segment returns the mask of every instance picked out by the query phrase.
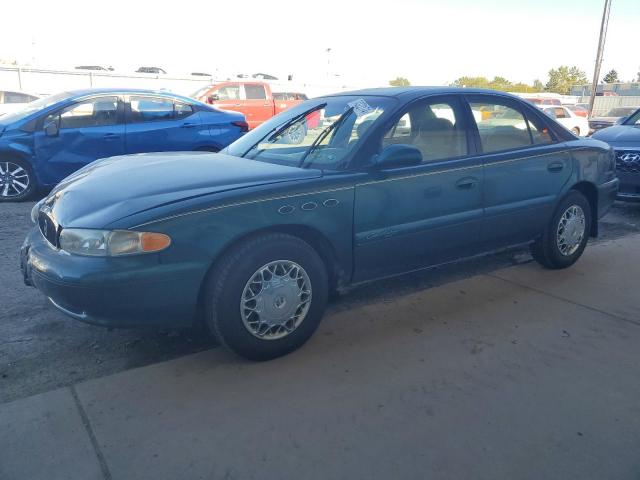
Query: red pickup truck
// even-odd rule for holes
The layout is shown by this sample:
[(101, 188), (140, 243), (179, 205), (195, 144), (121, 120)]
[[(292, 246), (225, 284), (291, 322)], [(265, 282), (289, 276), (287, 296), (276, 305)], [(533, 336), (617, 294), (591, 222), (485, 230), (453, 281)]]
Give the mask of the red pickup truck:
[[(243, 113), (250, 129), (254, 128), (279, 113), (306, 100), (306, 95), (302, 94), (279, 93), (273, 94), (269, 84), (262, 82), (252, 82), (246, 81), (235, 82), (231, 81), (216, 84), (202, 89), (193, 95), (196, 99), (224, 110), (230, 110)], [(309, 129), (317, 126), (309, 124)]]

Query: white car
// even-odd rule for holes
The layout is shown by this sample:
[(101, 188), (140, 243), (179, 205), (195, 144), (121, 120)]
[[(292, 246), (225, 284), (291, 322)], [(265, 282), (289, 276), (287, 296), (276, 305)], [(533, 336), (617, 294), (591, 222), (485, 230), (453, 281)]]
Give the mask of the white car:
[(16, 91), (0, 90), (0, 116), (12, 112), (19, 110), (29, 103), (40, 98), (38, 95), (21, 91)]
[(566, 128), (575, 134), (581, 136), (587, 136), (589, 133), (589, 123), (587, 119), (583, 117), (575, 115), (573, 112), (564, 106), (555, 105), (551, 106), (541, 105), (540, 107), (546, 114), (555, 119)]

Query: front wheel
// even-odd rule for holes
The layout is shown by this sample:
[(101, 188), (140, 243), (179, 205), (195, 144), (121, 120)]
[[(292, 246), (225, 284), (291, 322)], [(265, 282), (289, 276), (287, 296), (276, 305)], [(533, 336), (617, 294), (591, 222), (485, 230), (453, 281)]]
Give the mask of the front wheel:
[(212, 332), (222, 345), (239, 355), (251, 360), (267, 360), (288, 354), (303, 345), (312, 335), (321, 321), (328, 297), (328, 278), (324, 263), (314, 249), (301, 239), (285, 234), (274, 233), (260, 236), (241, 243), (230, 251), (212, 271), (205, 287), (206, 303), (206, 320)]
[(552, 218), (541, 237), (536, 240), (530, 249), (534, 259), (547, 268), (554, 269), (566, 268), (574, 264), (582, 254), (586, 246), (591, 228), (591, 208), (589, 202), (583, 194), (577, 191), (572, 191), (560, 201)]
[(0, 159), (0, 202), (13, 201), (22, 201), (30, 198), (36, 190), (36, 185), (35, 176), (31, 167), (27, 162), (17, 158), (11, 158), (7, 159)]
[(580, 129), (577, 127), (573, 127), (571, 131), (577, 136), (580, 136)]

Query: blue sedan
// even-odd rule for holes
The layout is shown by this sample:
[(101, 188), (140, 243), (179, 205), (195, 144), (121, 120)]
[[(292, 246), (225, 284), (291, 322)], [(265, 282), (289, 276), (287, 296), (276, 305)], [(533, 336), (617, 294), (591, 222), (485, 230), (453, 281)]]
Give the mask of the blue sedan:
[(165, 151), (191, 151), (195, 150), (218, 151), (239, 138), (248, 128), (243, 115), (239, 113), (221, 111), (192, 99), (164, 92), (144, 90), (92, 89), (57, 94), (32, 103), (23, 110), (0, 117), (0, 201), (17, 201), (27, 199), (40, 187), (52, 187), (72, 173), (97, 159), (125, 154)]
[[(399, 88), (367, 90), (312, 99), (274, 117), (218, 153), (162, 153), (116, 157), (95, 162), (63, 181), (32, 210), (33, 229), (23, 244), (21, 258), (25, 281), (39, 289), (57, 309), (78, 320), (109, 326), (188, 326), (203, 320), (223, 345), (247, 358), (268, 360), (300, 347), (318, 327), (330, 293), (348, 286), (521, 244), (530, 245), (533, 257), (547, 269), (568, 268), (580, 258), (590, 237), (598, 234), (598, 222), (614, 201), (618, 188), (612, 148), (600, 141), (579, 138), (529, 103), (507, 94), (481, 90), (444, 88)], [(292, 131), (304, 137), (292, 143)]]

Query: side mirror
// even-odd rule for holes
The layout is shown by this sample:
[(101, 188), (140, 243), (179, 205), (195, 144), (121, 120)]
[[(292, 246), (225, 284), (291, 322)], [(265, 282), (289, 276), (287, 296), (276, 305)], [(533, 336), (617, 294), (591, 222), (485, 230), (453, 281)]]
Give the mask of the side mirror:
[(207, 103), (212, 104), (220, 99), (218, 94), (212, 94), (207, 97)]
[(385, 147), (381, 153), (377, 156), (375, 163), (376, 167), (382, 169), (414, 166), (422, 163), (423, 159), (421, 151), (417, 148), (413, 146), (404, 144), (393, 144)]
[(58, 136), (59, 132), (59, 128), (58, 121), (57, 119), (50, 121), (44, 125), (44, 129), (45, 133), (48, 137), (54, 137)]

